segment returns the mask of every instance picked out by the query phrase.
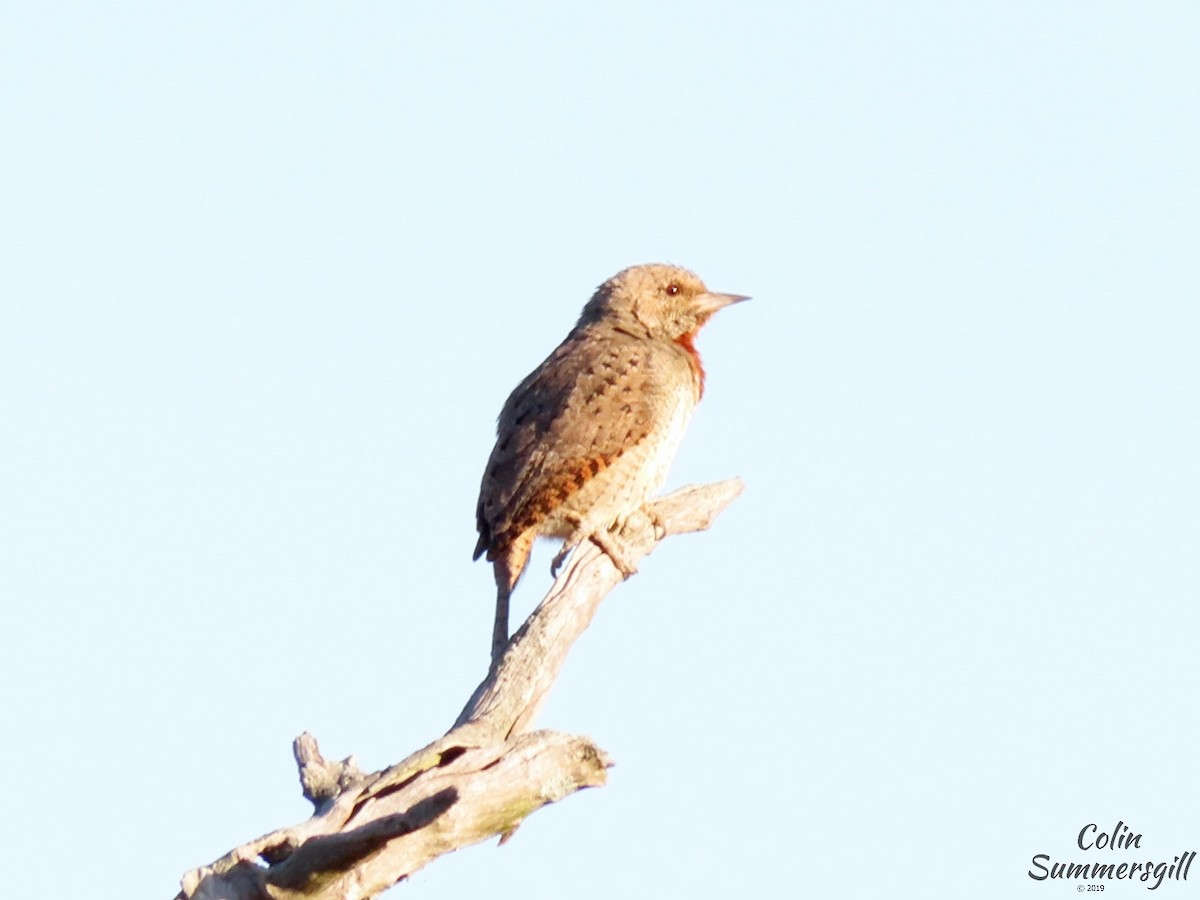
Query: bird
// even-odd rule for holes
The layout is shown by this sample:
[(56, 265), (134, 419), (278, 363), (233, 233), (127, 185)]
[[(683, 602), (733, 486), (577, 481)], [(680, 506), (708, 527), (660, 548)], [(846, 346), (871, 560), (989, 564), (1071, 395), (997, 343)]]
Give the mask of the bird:
[(663, 484), (693, 412), (705, 389), (705, 371), (693, 341), (702, 327), (718, 310), (750, 298), (743, 295), (711, 292), (694, 272), (668, 264), (647, 264), (626, 268), (599, 285), (563, 342), (511, 392), (498, 418), (496, 441), (484, 470), (476, 511), (478, 538), (473, 560), (485, 555), (493, 565), (497, 595), (492, 641), (492, 662), (497, 665), (508, 643), (508, 603), (538, 537), (563, 538), (563, 546), (551, 565), (552, 576), (572, 550), (588, 539), (597, 544), (626, 576), (632, 574), (615, 535), (628, 517), (641, 508)]

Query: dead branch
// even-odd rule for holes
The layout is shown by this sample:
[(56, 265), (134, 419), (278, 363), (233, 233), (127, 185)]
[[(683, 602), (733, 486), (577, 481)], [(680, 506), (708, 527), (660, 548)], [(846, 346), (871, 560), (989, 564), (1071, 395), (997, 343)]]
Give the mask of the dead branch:
[[(321, 757), (315, 738), (305, 733), (293, 743), (302, 789), (316, 809), (310, 820), (251, 840), (212, 863), (184, 874), (178, 900), (359, 900), (374, 897), (444, 853), (499, 835), (504, 842), (529, 814), (580, 789), (604, 785), (611, 758), (588, 738), (530, 729), (573, 644), (590, 623), (603, 598), (624, 577), (605, 554), (590, 541), (577, 550), (542, 602), (511, 640), (505, 654), (472, 695), (450, 732), (397, 764), (369, 775), (360, 771), (352, 758), (334, 763)], [(637, 562), (668, 535), (704, 530), (743, 489), (739, 478), (718, 483), (683, 488), (659, 500), (627, 522), (619, 535), (630, 560)]]

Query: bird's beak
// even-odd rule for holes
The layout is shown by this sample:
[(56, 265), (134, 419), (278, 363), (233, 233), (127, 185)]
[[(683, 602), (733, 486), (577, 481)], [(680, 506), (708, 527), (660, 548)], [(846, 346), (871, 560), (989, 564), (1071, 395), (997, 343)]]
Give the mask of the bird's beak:
[(750, 296), (709, 292), (695, 297), (695, 303), (702, 316), (707, 317), (728, 306), (750, 299)]

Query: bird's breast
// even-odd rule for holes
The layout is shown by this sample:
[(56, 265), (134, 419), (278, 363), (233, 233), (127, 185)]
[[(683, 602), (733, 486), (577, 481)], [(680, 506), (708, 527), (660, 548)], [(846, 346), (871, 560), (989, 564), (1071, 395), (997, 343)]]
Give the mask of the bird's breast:
[(606, 527), (622, 519), (647, 502), (665, 483), (672, 462), (682, 441), (696, 403), (696, 392), (690, 380), (659, 397), (660, 408), (653, 428), (636, 444), (626, 447), (610, 466), (594, 476), (549, 517), (541, 532), (547, 535), (566, 536), (573, 531), (575, 522), (582, 522), (584, 532)]
[(655, 440), (647, 442), (645, 466), (649, 489), (641, 499), (642, 503), (662, 487), (665, 482), (671, 465), (678, 451), (696, 405), (697, 393), (692, 384), (684, 383), (673, 393), (671, 409), (664, 419), (665, 423)]

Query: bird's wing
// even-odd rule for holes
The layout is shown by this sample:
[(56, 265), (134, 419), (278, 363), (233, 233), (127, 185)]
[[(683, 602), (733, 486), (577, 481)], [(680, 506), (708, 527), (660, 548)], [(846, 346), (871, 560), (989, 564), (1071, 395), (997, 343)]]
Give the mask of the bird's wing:
[(617, 335), (599, 340), (596, 336), (572, 335), (511, 394), (500, 416), (496, 443), (484, 473), (476, 514), (480, 535), (476, 558), (487, 549), (489, 558), (523, 532), (545, 520), (551, 511), (658, 427), (664, 405), (659, 400), (662, 366), (674, 363), (646, 342)]

